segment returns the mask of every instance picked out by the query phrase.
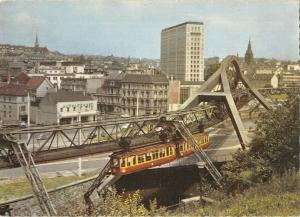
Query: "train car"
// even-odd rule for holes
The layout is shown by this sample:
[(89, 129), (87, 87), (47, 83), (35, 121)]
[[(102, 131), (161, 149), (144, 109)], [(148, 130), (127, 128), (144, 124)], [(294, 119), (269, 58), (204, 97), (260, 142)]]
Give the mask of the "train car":
[[(112, 174), (117, 175), (123, 175), (136, 172), (156, 166), (171, 162), (175, 159), (191, 155), (193, 152), (192, 146), (186, 143), (182, 138), (179, 142), (160, 143), (150, 146), (138, 148), (128, 151), (123, 151), (117, 152), (111, 155), (112, 163), (111, 170)], [(199, 146), (203, 149), (207, 148), (209, 143), (209, 138), (207, 133), (198, 133), (193, 135)]]

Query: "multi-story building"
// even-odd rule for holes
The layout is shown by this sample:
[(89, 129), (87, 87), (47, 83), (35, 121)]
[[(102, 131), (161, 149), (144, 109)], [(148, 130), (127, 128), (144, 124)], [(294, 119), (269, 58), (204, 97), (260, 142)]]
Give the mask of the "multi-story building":
[[(1, 120), (3, 124), (17, 124), (21, 121), (27, 121), (28, 113), (28, 106), (27, 102), (28, 98), (28, 90), (27, 86), (22, 84), (11, 83), (0, 87), (0, 114)], [(33, 100), (33, 96), (29, 93), (30, 99), (32, 102)]]
[(47, 74), (46, 76), (50, 81), (53, 84), (54, 88), (60, 89), (61, 87), (62, 79), (72, 77), (74, 76), (71, 74)]
[(52, 66), (40, 66), (39, 69), (39, 73), (48, 74), (65, 74), (66, 72), (65, 68), (64, 67)]
[(97, 98), (98, 102), (98, 109), (99, 111), (104, 113), (121, 112), (120, 108), (119, 99), (120, 101), (121, 81), (125, 74), (121, 72), (114, 72), (105, 77), (105, 78), (104, 82), (101, 88), (97, 89), (97, 93), (93, 95)]
[(48, 91), (54, 88), (53, 84), (50, 81), (47, 77), (41, 75), (39, 76), (33, 76), (31, 77), (24, 73), (22, 73), (18, 75), (12, 80), (12, 82), (25, 85), (26, 86), (29, 91), (30, 89), (31, 94), (38, 98), (44, 97)]
[(181, 24), (167, 28), (163, 29), (161, 33), (161, 68), (162, 72), (166, 74), (170, 80), (191, 81), (204, 81), (204, 27), (202, 22), (186, 22)]
[(300, 69), (300, 65), (298, 64), (291, 64), (287, 65), (287, 70), (290, 71), (299, 71)]
[(79, 91), (83, 92), (86, 91), (87, 84), (87, 80), (83, 78), (74, 78), (69, 77), (65, 78), (62, 78), (61, 87), (62, 90), (73, 91)]
[(121, 81), (121, 89), (120, 93), (121, 97), (119, 102), (122, 113), (132, 116), (164, 113), (168, 111), (168, 92), (169, 82), (167, 78), (164, 74), (155, 72), (150, 74), (125, 74), (124, 78)]
[(298, 71), (285, 71), (287, 72), (283, 72), (280, 76), (279, 85), (282, 87), (300, 87), (300, 72)]
[(168, 95), (169, 81), (165, 75), (154, 70), (149, 70), (138, 73), (134, 70), (134, 74), (128, 73), (112, 73), (106, 78), (102, 87), (97, 90), (97, 93), (93, 95), (98, 99), (98, 107), (101, 112), (108, 113), (116, 112), (132, 116), (148, 114), (157, 114), (166, 112), (168, 109)]
[(63, 91), (62, 90), (55, 92), (49, 92), (41, 101), (39, 107), (37, 124), (53, 124), (68, 123), (72, 123), (80, 121), (83, 122), (92, 121), (96, 119), (97, 111), (97, 101), (90, 96), (86, 95), (83, 93), (68, 91)]
[(62, 62), (61, 65), (61, 66), (65, 68), (66, 73), (84, 73), (84, 65), (80, 63), (74, 62), (70, 62), (64, 61), (66, 62)]

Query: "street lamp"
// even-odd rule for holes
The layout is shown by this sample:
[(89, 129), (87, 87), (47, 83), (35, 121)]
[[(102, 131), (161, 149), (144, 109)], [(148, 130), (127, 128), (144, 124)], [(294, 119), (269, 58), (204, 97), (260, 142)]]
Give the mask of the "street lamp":
[(136, 107), (137, 105), (136, 110), (136, 117), (138, 117), (139, 113), (139, 91), (137, 90), (136, 94), (137, 92), (137, 102)]

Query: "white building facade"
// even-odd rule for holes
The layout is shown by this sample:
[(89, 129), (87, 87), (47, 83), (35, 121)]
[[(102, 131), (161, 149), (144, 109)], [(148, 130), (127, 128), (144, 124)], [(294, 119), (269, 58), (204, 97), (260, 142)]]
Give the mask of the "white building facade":
[(181, 24), (167, 28), (163, 29), (161, 33), (161, 56), (160, 63), (162, 72), (166, 74), (170, 80), (191, 81), (204, 81), (204, 26), (202, 22), (186, 22)]
[(97, 110), (97, 100), (96, 100), (89, 96), (86, 96), (82, 93), (75, 92), (69, 91), (60, 91), (56, 92), (48, 93), (42, 100), (39, 107), (38, 116), (38, 124), (65, 124), (79, 122), (87, 122), (96, 120)]

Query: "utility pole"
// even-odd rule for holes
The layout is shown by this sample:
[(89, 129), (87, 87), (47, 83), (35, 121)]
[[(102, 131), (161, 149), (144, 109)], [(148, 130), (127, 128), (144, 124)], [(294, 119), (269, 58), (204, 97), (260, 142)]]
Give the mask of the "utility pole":
[(27, 118), (28, 116), (27, 121), (27, 126), (30, 127), (30, 95), (28, 90), (27, 95)]
[[(30, 94), (28, 89), (27, 96), (27, 127), (30, 127)], [(28, 133), (27, 137), (28, 135), (28, 143), (30, 138), (30, 133)]]
[(82, 132), (81, 125), (81, 113), (79, 110), (78, 115), (78, 119), (79, 125), (80, 127), (78, 132), (79, 134), (79, 145), (81, 145), (82, 141), (82, 134), (81, 130)]
[(137, 105), (136, 110), (136, 117), (138, 117), (139, 113), (139, 93), (137, 89), (137, 102), (136, 107)]

